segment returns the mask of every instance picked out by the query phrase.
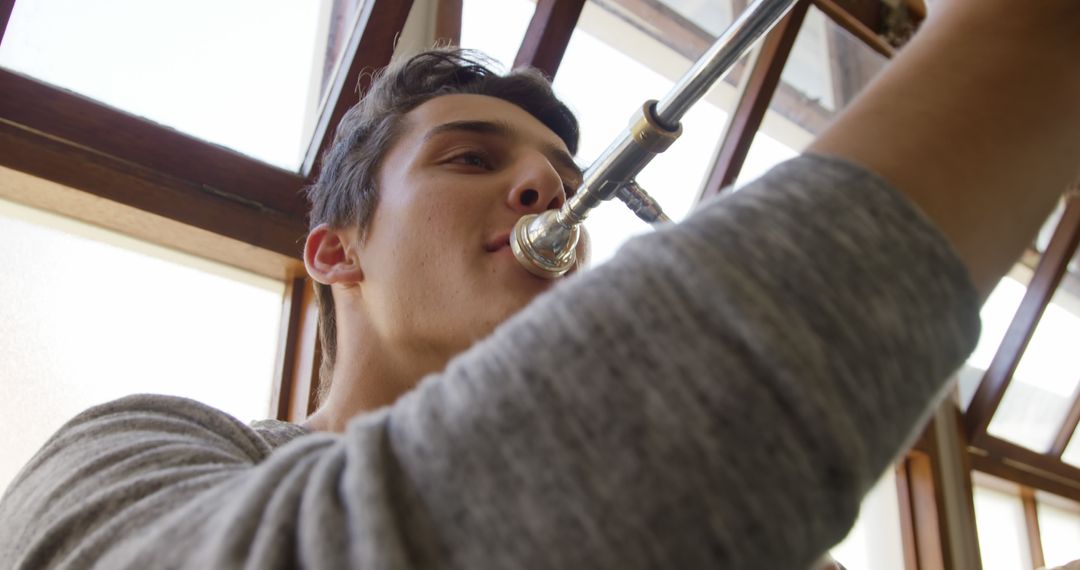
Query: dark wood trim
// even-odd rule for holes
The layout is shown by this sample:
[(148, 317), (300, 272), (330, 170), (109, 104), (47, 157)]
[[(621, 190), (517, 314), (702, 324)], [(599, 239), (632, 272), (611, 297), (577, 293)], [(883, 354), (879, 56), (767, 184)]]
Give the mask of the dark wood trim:
[[(0, 121), (64, 142), (72, 148), (77, 147), (177, 179), (227, 200), (259, 209), (272, 210), (301, 220), (306, 212), (306, 202), (301, 191), (305, 181), (298, 175), (263, 163), (234, 151), (195, 138), (144, 119), (107, 106), (77, 94), (51, 86), (27, 76), (0, 68)], [(0, 162), (10, 164), (5, 156)]]
[[(156, 214), (24, 172), (0, 166), (0, 198), (116, 232), (140, 240), (238, 268), (281, 281), (298, 272), (304, 272), (304, 267), (294, 250), (288, 255), (276, 252)], [(244, 216), (236, 221), (240, 226), (258, 223), (256, 216)], [(301, 231), (301, 226), (297, 225), (296, 231)]]
[(994, 357), (972, 399), (965, 416), (969, 441), (976, 445), (980, 445), (987, 436), (986, 431), (1011, 381), (1013, 375), (1034, 332), (1037, 325), (1067, 269), (1067, 265), (1075, 253), (1080, 242), (1080, 198), (1068, 198), (1065, 210), (1044, 253), (1041, 258), (1019, 307)]
[(904, 562), (905, 570), (919, 570), (918, 563), (918, 547), (916, 537), (915, 513), (912, 502), (911, 480), (908, 474), (908, 458), (906, 458), (896, 465), (894, 469), (896, 490), (898, 499)]
[(832, 0), (813, 0), (814, 5), (835, 22), (861, 40), (873, 49), (885, 57), (892, 58), (895, 54), (895, 49), (875, 32), (867, 23), (853, 15), (849, 10)]
[(914, 485), (912, 495), (922, 501), (923, 516), (915, 520), (920, 565), (919, 569), (932, 568), (977, 570), (981, 567), (976, 529), (970, 465), (964, 451), (967, 447), (958, 409), (950, 402), (946, 402), (934, 414), (920, 439), (922, 449), (909, 451), (909, 476)]
[(584, 6), (586, 0), (538, 0), (536, 9), (527, 29), (514, 62), (514, 67), (532, 66), (550, 78), (554, 78)]
[(441, 43), (446, 43), (453, 46), (459, 46), (461, 41), (462, 14), (463, 8), (463, 0), (437, 0), (435, 22), (435, 41)]
[(1080, 469), (1050, 456), (1034, 452), (1026, 448), (992, 436), (987, 436), (980, 445), (968, 447), (972, 468), (1023, 485), (1062, 496), (1080, 502)]
[(288, 217), (253, 203), (237, 200), (231, 195), (211, 191), (197, 181), (173, 177), (148, 167), (97, 152), (71, 142), (62, 140), (0, 120), (0, 163), (9, 168), (111, 201), (160, 216), (295, 259), (299, 257), (301, 241), (307, 230), (302, 217)]
[(288, 421), (292, 383), (292, 374), (295, 365), (296, 349), (296, 338), (302, 313), (299, 309), (302, 303), (304, 280), (301, 276), (286, 280), (286, 284), (279, 323), (278, 347), (276, 353), (269, 416), (282, 421)]
[(800, 0), (764, 39), (756, 55), (749, 75), (742, 86), (737, 104), (729, 119), (701, 194), (701, 199), (706, 199), (719, 194), (735, 182), (744, 164), (750, 148), (759, 129), (780, 81), (781, 75), (810, 5), (809, 0)]
[(15, 0), (0, 0), (0, 44), (1, 44), (12, 13), (14, 8)]
[(1080, 424), (1080, 390), (1078, 390), (1071, 407), (1048, 453), (1052, 456), (1060, 460), (1064, 452), (1077, 429)]
[(940, 493), (935, 477), (932, 461), (928, 453), (913, 450), (909, 452), (898, 473), (897, 483), (901, 506), (902, 530), (905, 548), (905, 566), (910, 570), (945, 570), (945, 549), (948, 543), (944, 540), (942, 515), (939, 509)]
[(326, 99), (327, 103), (321, 111), (315, 127), (313, 137), (300, 171), (310, 180), (317, 174), (317, 164), (319, 159), (332, 142), (337, 127), (347, 110), (358, 102), (370, 84), (373, 74), (385, 67), (391, 60), (397, 38), (400, 34), (413, 4), (413, 0), (370, 0), (365, 2), (347, 46), (342, 55), (342, 63), (330, 86)]
[(1025, 486), (1021, 486), (1020, 495), (1023, 505), (1026, 531), (1030, 554), (1032, 564), (1034, 568), (1041, 568), (1045, 566), (1045, 561), (1041, 541), (1041, 534), (1033, 489)]
[(306, 419), (315, 410), (319, 362), (317, 335), (318, 318), (312, 282), (307, 276), (298, 276), (288, 281), (283, 304), (271, 407), (271, 412), (276, 419), (297, 423)]

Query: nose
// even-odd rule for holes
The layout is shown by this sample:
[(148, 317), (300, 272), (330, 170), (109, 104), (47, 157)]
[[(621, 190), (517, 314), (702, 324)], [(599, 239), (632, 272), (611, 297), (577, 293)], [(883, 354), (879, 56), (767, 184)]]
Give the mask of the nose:
[(526, 157), (522, 157), (516, 171), (517, 175), (507, 198), (509, 207), (522, 215), (561, 207), (566, 199), (562, 178), (546, 157), (538, 153)]

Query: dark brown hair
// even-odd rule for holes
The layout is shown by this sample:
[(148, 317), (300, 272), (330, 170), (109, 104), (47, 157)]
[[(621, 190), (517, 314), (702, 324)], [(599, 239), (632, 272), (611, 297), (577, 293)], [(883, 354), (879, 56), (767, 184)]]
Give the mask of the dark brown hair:
[[(578, 121), (565, 105), (555, 97), (549, 81), (534, 69), (520, 69), (501, 75), (492, 70), (490, 60), (475, 52), (457, 49), (439, 49), (419, 54), (401, 63), (391, 65), (376, 76), (363, 99), (346, 113), (337, 129), (333, 143), (323, 156), (319, 177), (306, 191), (311, 204), (310, 228), (326, 223), (334, 228), (344, 228), (355, 224), (363, 237), (378, 203), (379, 193), (376, 182), (381, 161), (399, 135), (403, 116), (416, 107), (438, 96), (452, 94), (474, 94), (496, 97), (517, 105), (535, 117), (562, 139), (571, 154), (576, 154), (579, 136)], [(329, 389), (337, 351), (334, 301), (329, 286), (315, 283), (315, 295), (319, 310), (319, 337), (322, 349), (318, 398), (320, 405), (324, 402)]]

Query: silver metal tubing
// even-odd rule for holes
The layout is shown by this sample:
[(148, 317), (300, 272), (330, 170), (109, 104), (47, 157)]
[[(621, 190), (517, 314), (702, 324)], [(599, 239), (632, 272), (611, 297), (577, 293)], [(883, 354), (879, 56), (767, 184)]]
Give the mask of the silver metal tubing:
[(679, 80), (656, 106), (656, 117), (663, 125), (677, 125), (689, 108), (706, 93), (713, 83), (721, 78), (756, 41), (760, 37), (769, 30), (793, 7), (795, 0), (757, 0), (743, 11), (712, 45)]
[(756, 0), (745, 10), (660, 101), (649, 101), (634, 114), (626, 130), (590, 165), (576, 194), (556, 212), (521, 218), (515, 226), (511, 244), (516, 258), (530, 273), (547, 278), (556, 278), (566, 273), (576, 264), (575, 249), (578, 239), (578, 226), (597, 205), (618, 195), (634, 208), (649, 210), (653, 207), (665, 219), (657, 204), (633, 183), (634, 177), (659, 153), (667, 149), (681, 134), (681, 118), (692, 105), (705, 94), (711, 85), (722, 77), (746, 51), (790, 10), (796, 0)]
[(662, 223), (667, 223), (671, 221), (664, 213), (658, 202), (651, 196), (634, 180), (630, 180), (618, 189), (615, 196), (623, 201), (631, 211), (644, 221), (651, 224)]

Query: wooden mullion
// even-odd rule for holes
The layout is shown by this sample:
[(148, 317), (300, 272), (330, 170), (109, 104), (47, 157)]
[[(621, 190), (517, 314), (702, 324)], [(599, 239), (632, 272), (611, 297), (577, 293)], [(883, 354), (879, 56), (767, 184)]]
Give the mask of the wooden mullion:
[(289, 408), (291, 404), (292, 376), (296, 355), (296, 341), (302, 311), (298, 310), (302, 303), (304, 279), (299, 277), (286, 280), (286, 287), (283, 297), (281, 316), (279, 322), (279, 331), (269, 416), (287, 422)]
[(1080, 501), (1080, 468), (1074, 467), (1048, 455), (1038, 453), (1013, 443), (988, 435), (980, 444), (969, 448), (969, 457), (973, 468), (1007, 480), (1069, 498), (1075, 501)]
[(461, 36), (463, 9), (463, 0), (437, 0), (436, 10), (435, 33), (436, 42), (445, 43), (454, 46), (459, 46), (461, 42)]
[(196, 182), (169, 176), (158, 171), (113, 157), (0, 120), (0, 163), (11, 169), (82, 191), (121, 205), (157, 215), (295, 259), (300, 253), (299, 241), (307, 230), (302, 216), (290, 217), (210, 191)]
[(525, 34), (514, 62), (514, 67), (530, 66), (536, 68), (550, 78), (554, 78), (556, 74), (584, 6), (586, 0), (538, 0), (536, 8)]
[(907, 457), (894, 468), (895, 484), (899, 509), (902, 544), (905, 570), (919, 570), (918, 559), (918, 546), (915, 534), (914, 510), (912, 502), (910, 478), (908, 474), (908, 459)]
[(330, 85), (325, 105), (316, 124), (313, 136), (300, 171), (310, 181), (317, 173), (316, 168), (318, 160), (333, 141), (335, 130), (349, 108), (356, 104), (371, 82), (373, 73), (383, 68), (390, 62), (397, 38), (401, 32), (413, 3), (413, 0), (368, 0), (364, 4), (348, 44), (342, 55), (342, 65)]
[(1025, 524), (1031, 560), (1033, 569), (1041, 568), (1045, 566), (1045, 562), (1037, 513), (1037, 509), (1035, 501), (1034, 492), (1030, 487), (1021, 486), (1021, 498), (1023, 505)]
[(939, 507), (940, 494), (930, 454), (914, 450), (909, 452), (902, 465), (901, 474), (897, 481), (899, 494), (901, 501), (902, 532), (905, 552), (905, 566), (910, 570), (944, 570), (948, 542), (944, 539), (942, 517)]
[(320, 357), (317, 337), (318, 313), (314, 298), (313, 283), (307, 276), (298, 276), (289, 280), (283, 302), (277, 361), (275, 365), (274, 384), (270, 411), (276, 419), (297, 423), (306, 419), (315, 409)]
[(15, 0), (0, 0), (0, 44), (1, 44), (12, 13), (14, 8)]
[(886, 57), (891, 58), (895, 55), (895, 49), (864, 22), (833, 0), (813, 0), (814, 5), (839, 25), (851, 33), (877, 52)]
[(306, 203), (300, 191), (305, 182), (299, 175), (261, 162), (234, 151), (201, 140), (12, 71), (0, 68), (0, 121), (78, 147), (169, 176), (228, 200), (301, 218), (306, 214)]
[(1041, 258), (1018, 309), (994, 357), (972, 399), (965, 416), (969, 440), (978, 446), (988, 436), (986, 431), (1007, 389), (1038, 323), (1050, 302), (1067, 269), (1068, 264), (1080, 243), (1080, 198), (1072, 197), (1067, 200), (1065, 210), (1044, 253)]
[(1080, 389), (1078, 389), (1073, 401), (1072, 405), (1048, 453), (1050, 455), (1060, 460), (1072, 437), (1080, 423)]
[(706, 199), (719, 194), (735, 182), (744, 164), (755, 135), (760, 127), (780, 80), (783, 70), (810, 5), (809, 0), (800, 0), (765, 38), (755, 57), (754, 63), (744, 83), (735, 109), (729, 119), (709, 173), (701, 193), (701, 199)]

